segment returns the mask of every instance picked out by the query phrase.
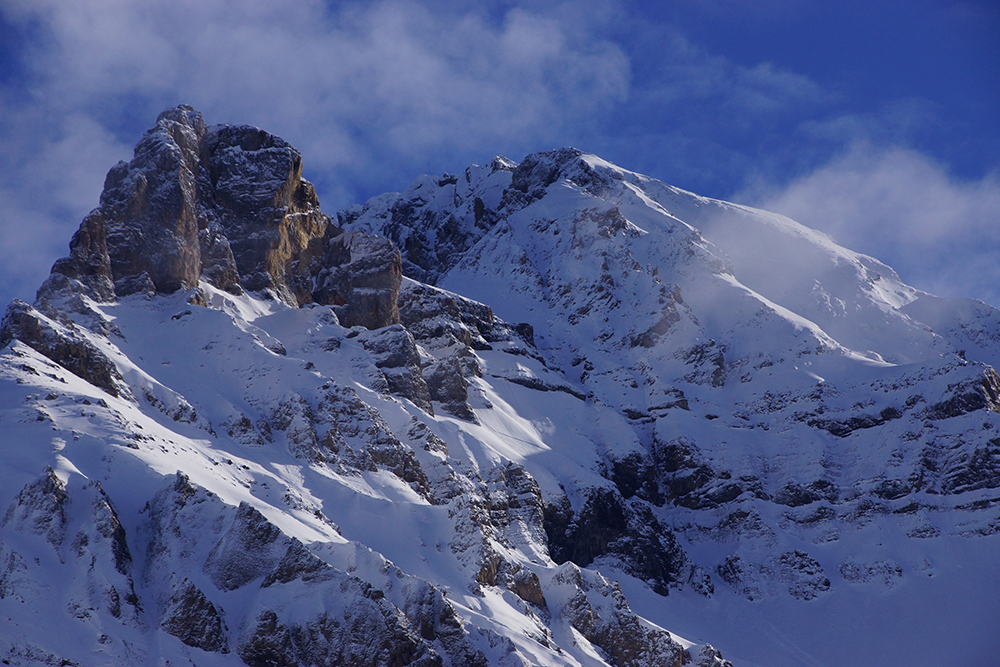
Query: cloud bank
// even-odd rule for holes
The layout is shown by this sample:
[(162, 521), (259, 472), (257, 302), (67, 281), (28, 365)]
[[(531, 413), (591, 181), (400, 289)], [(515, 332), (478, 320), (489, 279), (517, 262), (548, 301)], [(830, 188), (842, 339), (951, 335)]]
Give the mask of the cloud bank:
[(955, 179), (944, 166), (913, 150), (897, 148), (876, 148), (868, 144), (859, 144), (825, 166), (782, 187), (769, 187), (748, 197), (755, 206), (780, 213), (832, 235), (840, 245), (873, 255), (894, 268), (906, 282), (937, 295), (974, 297), (1000, 306), (1000, 174), (994, 172), (975, 182)]
[(317, 157), (325, 167), (364, 159), (364, 138), (378, 136), (389, 151), (415, 152), (449, 142), (460, 146), (472, 141), (486, 143), (516, 134), (538, 135), (542, 124), (557, 125), (627, 95), (630, 66), (619, 47), (593, 33), (599, 26), (567, 22), (514, 7), (498, 16), (474, 10), (445, 11), (413, 2), (384, 1), (372, 4), (344, 4), (331, 11), (321, 2), (281, 3), (259, 0), (211, 3), (194, 0), (152, 0), (141, 4), (120, 0), (33, 0), (11, 4), (7, 13), (22, 24), (34, 24), (44, 36), (30, 56), (30, 68), (46, 106), (108, 114), (127, 106), (147, 118), (180, 97), (212, 116), (245, 121), (279, 129), (318, 144)]

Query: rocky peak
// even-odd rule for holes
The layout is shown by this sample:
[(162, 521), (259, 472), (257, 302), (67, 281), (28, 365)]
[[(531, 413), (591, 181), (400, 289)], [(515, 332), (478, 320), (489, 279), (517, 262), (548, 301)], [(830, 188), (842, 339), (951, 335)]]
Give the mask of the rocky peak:
[(338, 224), (346, 229), (359, 229), (390, 238), (401, 251), (403, 271), (407, 277), (433, 285), (501, 221), (544, 196), (548, 186), (565, 179), (598, 198), (621, 190), (624, 172), (576, 148), (565, 147), (530, 154), (519, 164), (497, 155), (488, 165), (472, 165), (460, 175), (420, 176), (402, 193), (390, 193), (374, 197), (362, 206), (355, 206), (338, 212)]
[(512, 173), (511, 189), (528, 195), (533, 199), (540, 198), (548, 186), (562, 179), (566, 179), (587, 190), (596, 196), (601, 196), (606, 193), (613, 180), (622, 180), (621, 173), (610, 169), (595, 168), (587, 161), (585, 152), (572, 147), (563, 148), (544, 151), (528, 155)]
[(516, 164), (498, 155), (487, 165), (472, 165), (460, 175), (420, 176), (402, 193), (388, 193), (371, 199), (362, 206), (354, 206), (338, 212), (338, 224), (345, 228), (362, 230), (390, 238), (402, 253), (402, 270), (407, 276), (432, 285), (492, 228), (501, 217), (498, 210)]
[[(83, 294), (101, 302), (136, 293), (166, 293), (196, 287), (200, 279), (238, 295), (243, 289), (264, 292), (295, 306), (315, 302), (342, 308), (348, 321), (374, 329), (399, 321), (395, 305), (401, 275), (399, 254), (388, 240), (375, 238), (345, 240), (343, 231), (322, 212), (314, 187), (302, 177), (302, 155), (280, 138), (252, 126), (206, 126), (200, 113), (185, 104), (163, 112), (137, 145), (131, 163), (120, 162), (108, 172), (99, 206), (85, 218), (70, 244), (70, 255), (54, 263), (51, 276), (38, 292), (40, 301), (68, 294)], [(365, 276), (356, 287), (345, 265), (363, 263)]]

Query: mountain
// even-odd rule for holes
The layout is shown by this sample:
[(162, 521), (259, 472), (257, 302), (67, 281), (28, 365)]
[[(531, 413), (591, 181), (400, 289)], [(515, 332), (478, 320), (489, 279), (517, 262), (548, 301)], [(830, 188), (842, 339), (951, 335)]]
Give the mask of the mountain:
[(134, 159), (109, 171), (99, 207), (87, 216), (31, 305), (15, 300), (0, 326), (0, 508), (0, 659), (14, 665), (613, 665), (791, 665), (988, 663), (996, 659), (1000, 544), (1000, 312), (980, 301), (937, 298), (908, 286), (888, 267), (782, 216), (691, 194), (568, 147), (417, 180), (409, 188), (327, 216), (302, 171), (301, 154), (278, 137), (247, 126), (206, 126), (198, 112), (184, 106), (165, 111), (136, 147)]

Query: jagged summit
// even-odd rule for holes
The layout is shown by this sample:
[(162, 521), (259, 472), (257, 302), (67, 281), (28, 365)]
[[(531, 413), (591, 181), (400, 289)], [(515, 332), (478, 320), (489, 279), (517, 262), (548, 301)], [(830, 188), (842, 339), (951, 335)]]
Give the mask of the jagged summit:
[(0, 658), (12, 664), (475, 666), (723, 667), (727, 662), (709, 640), (739, 665), (987, 663), (995, 660), (1000, 518), (1000, 311), (975, 301), (939, 299), (909, 287), (889, 268), (783, 216), (697, 196), (569, 147), (532, 154), (518, 164), (500, 157), (457, 174), (418, 177), (403, 193), (388, 193), (326, 217), (289, 144), (255, 127), (205, 125), (198, 112), (184, 106), (165, 111), (137, 146), (134, 159), (111, 169), (98, 208), (87, 216), (32, 306), (15, 300), (0, 325), (0, 525)]
[(200, 113), (184, 105), (163, 112), (137, 145), (131, 163), (120, 162), (108, 172), (99, 207), (89, 214), (70, 243), (70, 256), (54, 263), (51, 276), (39, 291), (39, 299), (52, 300), (56, 293), (79, 292), (101, 302), (136, 293), (168, 293), (197, 287), (200, 280), (236, 295), (245, 290), (269, 293), (292, 305), (318, 303), (338, 306), (342, 322), (376, 328), (399, 321), (396, 306), (400, 276), (399, 255), (386, 241), (345, 233), (322, 212), (313, 186), (302, 177), (302, 156), (285, 141), (253, 126), (206, 126)]

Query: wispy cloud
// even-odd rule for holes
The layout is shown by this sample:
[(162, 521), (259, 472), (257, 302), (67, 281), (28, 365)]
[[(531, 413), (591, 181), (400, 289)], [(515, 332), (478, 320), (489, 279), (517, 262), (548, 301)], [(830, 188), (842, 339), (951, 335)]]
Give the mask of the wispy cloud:
[(940, 124), (942, 120), (933, 104), (926, 100), (918, 98), (902, 98), (883, 105), (877, 109), (864, 113), (842, 113), (807, 119), (796, 128), (796, 135), (806, 141), (827, 143), (833, 145), (847, 147), (863, 142), (884, 145), (900, 144), (904, 145), (920, 134)]
[[(0, 157), (0, 170), (4, 175), (0, 190), (0, 294), (5, 303), (15, 296), (30, 301), (55, 258), (66, 254), (70, 235), (87, 211), (97, 205), (107, 168), (130, 153), (130, 149), (116, 140), (107, 129), (85, 114), (73, 113), (58, 117), (43, 113), (11, 112), (5, 117), (5, 127), (0, 139), (6, 148)], [(50, 122), (45, 132), (38, 131), (39, 124)]]
[(789, 112), (791, 103), (795, 105), (794, 111), (801, 112), (803, 105), (812, 107), (833, 101), (836, 96), (822, 87), (805, 75), (765, 62), (748, 67), (721, 56), (710, 53), (690, 40), (682, 33), (667, 26), (658, 26), (656, 37), (659, 60), (653, 69), (654, 82), (644, 93), (661, 102), (682, 102), (688, 104), (700, 104), (711, 103), (719, 108), (757, 115), (768, 112)]
[(759, 185), (755, 192), (745, 192), (742, 198), (759, 207), (780, 212), (807, 225), (830, 233), (841, 245), (873, 255), (892, 266), (908, 283), (939, 295), (976, 297), (1000, 306), (1000, 174), (992, 173), (978, 180), (962, 180), (951, 175), (945, 167), (916, 151), (900, 148), (878, 148), (862, 141), (828, 164), (780, 188)]
[[(793, 161), (787, 149), (793, 131), (802, 121), (823, 118), (839, 100), (839, 95), (804, 74), (765, 61), (748, 66), (705, 49), (674, 26), (660, 24), (635, 28), (639, 37), (629, 52), (637, 72), (625, 112), (612, 127), (605, 127), (587, 137), (596, 145), (586, 147), (613, 160), (628, 161), (629, 167), (707, 195), (726, 198), (750, 174), (760, 171), (769, 174)], [(816, 148), (806, 142), (794, 141), (794, 153), (798, 155)]]
[(47, 105), (106, 113), (126, 103), (143, 105), (145, 116), (172, 100), (187, 100), (214, 118), (250, 121), (319, 143), (324, 167), (363, 159), (365, 134), (378, 135), (389, 150), (420, 151), (445, 141), (490, 143), (512, 135), (536, 135), (572, 116), (623, 98), (628, 92), (629, 64), (619, 47), (595, 34), (593, 28), (571, 32), (556, 18), (513, 8), (496, 18), (474, 10), (442, 12), (416, 2), (348, 3), (330, 12), (322, 2), (284, 4), (257, 0), (238, 3), (207, 3), (189, 0), (154, 0), (142, 3), (90, 0), (70, 3), (36, 0), (12, 4), (7, 14), (23, 22), (35, 21), (45, 35), (31, 56), (38, 88)]
[(351, 202), (360, 192), (401, 187), (435, 157), (457, 163), (493, 157), (488, 151), (525, 151), (557, 133), (561, 127), (627, 98), (631, 67), (621, 48), (600, 36), (599, 14), (492, 7), (490, 11), (457, 4), (386, 1), (375, 3), (275, 3), (268, 0), (208, 3), (197, 0), (151, 0), (142, 4), (120, 0), (10, 0), (0, 5), (0, 16), (26, 36), (20, 50), (22, 75), (0, 88), (1, 173), (6, 174), (0, 223), (0, 290), (28, 298), (87, 210), (96, 204), (105, 172), (119, 159), (129, 159), (129, 148), (162, 109), (185, 101), (202, 110), (208, 122), (252, 123), (281, 135), (303, 151), (308, 176), (316, 179), (328, 209)]

